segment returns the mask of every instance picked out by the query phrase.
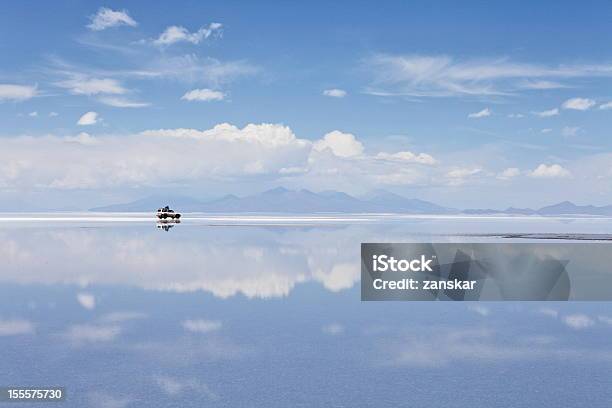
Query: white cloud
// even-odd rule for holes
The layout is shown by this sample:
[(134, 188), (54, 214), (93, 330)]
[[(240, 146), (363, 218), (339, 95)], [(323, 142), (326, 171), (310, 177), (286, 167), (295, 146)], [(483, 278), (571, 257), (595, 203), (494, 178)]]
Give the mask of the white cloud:
[(507, 95), (525, 89), (558, 87), (554, 79), (588, 77), (612, 77), (612, 65), (572, 65), (566, 64), (555, 67), (534, 64), (514, 62), (506, 58), (492, 59), (477, 59), (457, 60), (451, 57), (442, 55), (433, 56), (423, 55), (398, 55), (380, 54), (366, 60), (366, 65), (374, 78), (367, 92), (375, 95), (388, 96), (443, 97), (449, 96), (492, 95)]
[(95, 296), (91, 294), (87, 293), (81, 293), (77, 294), (77, 300), (80, 305), (84, 308), (88, 310), (92, 310), (95, 308), (96, 304)]
[(607, 316), (603, 316), (601, 315), (599, 316), (598, 317), (598, 321), (605, 324), (610, 325), (612, 326), (612, 317)]
[(583, 111), (587, 110), (596, 105), (596, 103), (594, 100), (585, 98), (572, 98), (565, 101), (562, 105), (563, 109), (567, 109)]
[(196, 333), (209, 333), (214, 331), (218, 331), (222, 327), (222, 323), (220, 321), (212, 320), (195, 319), (195, 320), (189, 319), (191, 320), (186, 320), (182, 322), (182, 325), (185, 330)]
[(56, 117), (60, 115), (56, 112), (50, 112), (48, 115), (48, 117)]
[(210, 57), (202, 58), (194, 54), (186, 54), (178, 56), (167, 56), (161, 57), (151, 62), (144, 68), (136, 71), (130, 72), (129, 75), (140, 79), (170, 79), (178, 81), (190, 83), (205, 84), (210, 87), (217, 88), (240, 77), (252, 76), (261, 71), (259, 67), (245, 61), (230, 61), (226, 62)]
[(547, 165), (545, 164), (541, 164), (530, 173), (531, 177), (540, 178), (561, 178), (570, 176), (570, 172), (558, 164)]
[(80, 117), (77, 123), (77, 125), (85, 126), (88, 125), (92, 125), (97, 123), (99, 119), (98, 115), (96, 112), (90, 111), (91, 112), (87, 112)]
[(501, 172), (497, 175), (497, 178), (503, 180), (508, 180), (513, 178), (519, 176), (521, 172), (518, 168), (513, 167), (511, 168), (507, 168)]
[(482, 305), (477, 304), (473, 304), (468, 306), (468, 310), (485, 317), (490, 315), (490, 309)]
[(78, 74), (74, 74), (73, 78), (55, 83), (57, 86), (68, 89), (72, 94), (79, 95), (115, 94), (124, 94), (128, 92), (128, 90), (124, 88), (118, 80), (109, 78), (89, 78)]
[(38, 117), (38, 112), (36, 111), (34, 111), (27, 114), (29, 115), (27, 116), (32, 117)]
[(209, 89), (194, 89), (184, 94), (181, 98), (182, 100), (193, 101), (219, 101), (224, 99), (226, 95), (222, 92)]
[(37, 95), (37, 86), (31, 86), (8, 84), (0, 84), (0, 102), (9, 101), (22, 101), (30, 99)]
[(512, 114), (508, 114), (508, 118), (523, 118), (524, 116), (524, 114), (518, 113), (510, 113)]
[(314, 149), (318, 151), (323, 151), (328, 149), (335, 155), (339, 157), (350, 157), (362, 155), (364, 148), (362, 143), (357, 140), (353, 134), (343, 132), (335, 130), (326, 134), (323, 138), (314, 143)]
[(554, 318), (557, 318), (559, 314), (557, 310), (550, 308), (542, 308), (538, 310), (538, 313), (542, 314), (542, 315)]
[(170, 396), (177, 396), (179, 395), (183, 397), (187, 392), (194, 392), (200, 395), (204, 395), (210, 399), (215, 400), (219, 398), (217, 394), (212, 391), (207, 385), (194, 378), (182, 379), (166, 376), (156, 377), (155, 381), (164, 393)]
[(540, 132), (543, 133), (548, 133), (552, 132), (553, 129), (549, 128), (544, 128), (543, 130), (542, 128)]
[(478, 112), (468, 114), (468, 118), (480, 118), (487, 117), (491, 115), (491, 112), (489, 108), (486, 108)]
[(612, 360), (612, 354), (608, 348), (570, 348), (559, 345), (552, 347), (550, 343), (556, 340), (548, 336), (539, 335), (531, 336), (520, 336), (516, 339), (508, 337), (506, 332), (499, 335), (494, 331), (483, 329), (456, 329), (437, 329), (419, 333), (411, 333), (401, 336), (387, 338), (383, 344), (384, 353), (379, 356), (386, 364), (433, 368), (443, 368), (464, 362), (484, 364), (489, 363), (500, 363), (518, 361), (572, 361), (584, 363), (586, 361), (604, 361), (608, 362)]
[(574, 314), (566, 316), (561, 320), (569, 327), (577, 330), (584, 329), (590, 327), (594, 325), (594, 320), (588, 316), (583, 314)]
[(344, 98), (347, 94), (348, 93), (344, 90), (335, 88), (333, 89), (327, 89), (323, 91), (323, 95), (336, 98)]
[(121, 333), (121, 329), (119, 326), (111, 325), (94, 325), (85, 324), (81, 325), (76, 325), (70, 326), (63, 336), (75, 343), (86, 343), (107, 342), (112, 341)]
[(437, 163), (437, 160), (429, 154), (423, 153), (415, 154), (409, 151), (402, 151), (394, 153), (385, 153), (383, 152), (379, 153), (375, 156), (377, 159), (408, 162), (411, 162), (429, 165), (433, 165)]
[(340, 324), (336, 323), (332, 323), (322, 327), (322, 332), (329, 335), (334, 336), (340, 335), (344, 333), (344, 327)]
[(521, 83), (520, 86), (525, 89), (538, 90), (545, 90), (554, 89), (567, 88), (567, 86), (561, 83), (555, 81), (543, 80), (529, 80)]
[(139, 108), (151, 106), (151, 104), (146, 102), (131, 101), (131, 100), (115, 97), (99, 97), (98, 101), (106, 105), (114, 107), (123, 108)]
[(148, 317), (148, 315), (144, 313), (140, 312), (112, 312), (100, 317), (100, 321), (108, 323), (120, 323), (133, 320), (144, 319)]
[(28, 334), (32, 334), (34, 331), (34, 325), (30, 321), (21, 319), (17, 319), (3, 320), (0, 319), (0, 337), (5, 336), (11, 336)]
[(100, 31), (112, 27), (123, 25), (134, 27), (137, 26), (137, 22), (131, 18), (126, 10), (116, 11), (102, 6), (95, 15), (91, 17), (91, 23), (87, 27), (94, 31)]
[(559, 109), (557, 108), (553, 108), (553, 109), (537, 112), (532, 112), (536, 115), (540, 117), (550, 117), (559, 115)]
[(479, 168), (456, 168), (458, 169), (454, 169), (447, 172), (446, 176), (450, 178), (459, 179), (468, 177), (473, 176), (480, 173), (483, 170)]
[(561, 131), (562, 135), (566, 137), (572, 137), (578, 135), (578, 134), (581, 130), (581, 128), (579, 127), (564, 126)]
[(612, 109), (612, 101), (610, 102), (604, 103), (599, 106), (599, 109), (605, 110)]
[(78, 143), (84, 145), (93, 145), (98, 144), (98, 140), (96, 138), (85, 132), (81, 132), (75, 136), (68, 136), (64, 137), (65, 142), (69, 142)]
[(181, 26), (168, 26), (165, 30), (157, 39), (153, 41), (154, 44), (160, 46), (167, 46), (179, 42), (189, 42), (193, 44), (198, 44), (203, 40), (207, 39), (215, 34), (219, 34), (222, 27), (221, 23), (212, 23), (205, 27), (201, 27), (198, 31), (191, 33), (185, 28)]

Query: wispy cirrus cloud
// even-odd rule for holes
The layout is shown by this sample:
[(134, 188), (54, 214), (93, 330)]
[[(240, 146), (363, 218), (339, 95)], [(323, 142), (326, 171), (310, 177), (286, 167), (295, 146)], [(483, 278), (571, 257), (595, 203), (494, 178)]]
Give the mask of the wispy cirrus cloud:
[(73, 78), (57, 82), (56, 85), (62, 88), (68, 89), (71, 94), (78, 95), (88, 95), (86, 96), (101, 94), (124, 94), (128, 92), (118, 80), (110, 78), (93, 78), (78, 74), (71, 74)]
[(372, 77), (372, 81), (366, 92), (376, 95), (387, 96), (438, 97), (465, 96), (496, 96), (511, 95), (525, 89), (548, 89), (566, 86), (556, 80), (586, 77), (612, 77), (612, 65), (569, 65), (549, 66), (527, 63), (515, 62), (507, 58), (492, 59), (488, 58), (459, 60), (449, 56), (441, 55), (401, 55), (379, 54), (365, 60), (365, 67)]
[(108, 106), (120, 108), (141, 108), (151, 106), (151, 103), (147, 102), (135, 101), (124, 98), (118, 97), (103, 96), (103, 97), (96, 98), (99, 102)]

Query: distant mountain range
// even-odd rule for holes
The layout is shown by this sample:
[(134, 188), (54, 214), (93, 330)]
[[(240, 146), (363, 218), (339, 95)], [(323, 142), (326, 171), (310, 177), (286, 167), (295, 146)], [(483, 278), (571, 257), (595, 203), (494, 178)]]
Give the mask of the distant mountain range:
[(185, 212), (205, 212), (222, 213), (245, 212), (278, 213), (318, 213), (331, 212), (335, 213), (382, 212), (417, 214), (440, 214), (459, 213), (456, 209), (443, 207), (427, 201), (416, 199), (410, 199), (385, 191), (376, 191), (364, 198), (360, 199), (342, 192), (332, 191), (326, 191), (318, 193), (303, 189), (296, 191), (281, 187), (245, 197), (238, 197), (234, 195), (228, 195), (212, 201), (204, 202), (188, 197), (178, 197), (168, 198), (157, 196), (152, 196), (128, 203), (93, 208), (89, 211), (106, 212), (129, 212), (152, 211), (163, 205), (169, 205), (173, 208)]
[(557, 204), (543, 207), (537, 210), (526, 208), (518, 208), (510, 207), (505, 210), (479, 209), (474, 209), (464, 210), (463, 213), (468, 214), (497, 214), (520, 215), (540, 215), (545, 216), (568, 215), (587, 215), (608, 216), (612, 216), (612, 205), (602, 206), (599, 207), (590, 205), (577, 205), (569, 201), (564, 201)]
[(516, 208), (510, 207), (504, 210), (484, 209), (473, 209), (461, 210), (440, 206), (431, 202), (417, 199), (411, 199), (389, 192), (381, 190), (375, 191), (362, 198), (357, 198), (345, 193), (336, 191), (327, 191), (316, 193), (305, 189), (299, 190), (291, 190), (281, 187), (243, 197), (228, 195), (212, 201), (201, 201), (190, 197), (182, 196), (167, 197), (163, 196), (152, 196), (124, 204), (118, 204), (94, 208), (89, 211), (104, 212), (145, 212), (152, 211), (164, 205), (169, 205), (176, 210), (184, 212), (242, 213), (383, 213), (424, 214), (460, 214), (483, 215), (539, 215), (543, 216), (580, 215), (612, 216), (612, 205), (599, 207), (590, 205), (580, 206), (567, 201), (535, 210), (527, 208)]

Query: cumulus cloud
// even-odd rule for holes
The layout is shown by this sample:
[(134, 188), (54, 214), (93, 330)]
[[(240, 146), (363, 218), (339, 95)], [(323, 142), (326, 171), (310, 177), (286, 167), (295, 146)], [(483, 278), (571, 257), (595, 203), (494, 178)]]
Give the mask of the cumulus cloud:
[(339, 157), (351, 157), (361, 155), (364, 149), (362, 143), (357, 140), (353, 134), (340, 132), (336, 130), (328, 133), (320, 140), (314, 143), (314, 149), (318, 151), (323, 151), (328, 149), (335, 155)]
[(371, 94), (385, 96), (401, 96), (432, 97), (496, 95), (507, 95), (526, 89), (549, 89), (558, 85), (554, 80), (586, 77), (612, 77), (612, 67), (608, 65), (571, 65), (549, 66), (511, 61), (506, 58), (492, 59), (480, 58), (459, 60), (446, 55), (401, 55), (379, 54), (366, 60), (365, 64), (373, 79), (368, 91)]
[(540, 132), (543, 133), (548, 133), (552, 132), (553, 129), (549, 128), (544, 128), (543, 130), (542, 128)]
[(323, 95), (336, 98), (343, 98), (347, 95), (347, 91), (340, 89), (334, 88), (332, 89), (327, 89), (323, 91)]
[(542, 111), (537, 112), (533, 112), (534, 114), (535, 115), (541, 117), (550, 117), (559, 115), (559, 109), (557, 108), (553, 108), (553, 109)]
[(222, 328), (222, 322), (214, 320), (194, 319), (190, 319), (182, 322), (182, 325), (185, 330), (195, 333), (203, 333), (201, 334), (217, 331)]
[(0, 102), (9, 101), (22, 101), (30, 99), (37, 95), (37, 86), (31, 86), (8, 84), (0, 84)]
[(222, 92), (209, 89), (194, 89), (184, 94), (181, 98), (182, 100), (193, 101), (219, 101), (224, 99), (226, 95)]
[(540, 178), (562, 178), (570, 176), (570, 172), (558, 164), (547, 165), (545, 164), (540, 164), (530, 173), (531, 177)]
[(56, 112), (50, 112), (48, 115), (48, 117), (56, 117), (60, 115)]
[(590, 327), (594, 325), (594, 320), (588, 316), (583, 314), (574, 314), (565, 316), (562, 320), (567, 326), (573, 329), (578, 330), (584, 329)]
[(509, 119), (510, 118), (523, 118), (524, 116), (524, 114), (518, 113), (512, 113), (507, 115)]
[(87, 293), (81, 293), (77, 294), (77, 300), (80, 305), (84, 308), (88, 310), (92, 310), (95, 308), (96, 304), (95, 296), (91, 294)]
[(219, 35), (223, 24), (217, 23), (212, 23), (207, 26), (203, 27), (193, 33), (181, 26), (168, 26), (153, 43), (159, 46), (167, 46), (179, 42), (188, 42), (196, 45), (214, 35)]
[(99, 31), (112, 27), (124, 25), (134, 27), (138, 25), (136, 21), (130, 17), (126, 10), (118, 11), (105, 7), (101, 7), (96, 14), (91, 17), (91, 23), (87, 26), (90, 30)]
[[(361, 186), (373, 188), (382, 184), (403, 186), (442, 183), (449, 167), (428, 154), (407, 151), (367, 154), (361, 141), (354, 135), (334, 130), (315, 141), (299, 138), (288, 127), (278, 124), (249, 124), (242, 128), (225, 123), (206, 130), (180, 128), (147, 130), (136, 134), (108, 134), (94, 135), (84, 132), (74, 135), (59, 137), (50, 135), (41, 137), (20, 136), (7, 138), (0, 153), (0, 187), (7, 189), (32, 189), (48, 190), (145, 188), (180, 185), (198, 188), (220, 182), (276, 181), (318, 190), (329, 189), (351, 191), (358, 179)], [(81, 124), (98, 122), (102, 120), (95, 112), (84, 114)], [(454, 167), (450, 167), (451, 176), (456, 175)]]
[(411, 162), (429, 165), (433, 165), (437, 163), (436, 159), (430, 155), (425, 153), (416, 154), (409, 151), (401, 151), (394, 153), (385, 153), (383, 152), (379, 153), (375, 156), (377, 159), (388, 160), (403, 162)]
[(4, 320), (0, 319), (0, 337), (5, 336), (12, 336), (28, 334), (32, 334), (34, 331), (34, 325), (30, 321), (21, 319), (14, 319)]
[(99, 120), (98, 113), (91, 111), (87, 112), (81, 116), (77, 122), (77, 126), (78, 125), (84, 126), (96, 124)]
[(38, 112), (36, 111), (34, 111), (27, 114), (29, 115), (27, 116), (32, 117), (38, 117)]
[(501, 172), (497, 174), (497, 178), (503, 180), (508, 180), (513, 178), (519, 176), (521, 172), (518, 168), (512, 167), (511, 168), (507, 168)]
[(596, 103), (594, 100), (586, 98), (572, 98), (565, 101), (562, 105), (563, 109), (567, 109), (583, 111), (587, 110), (596, 105)]
[(491, 112), (489, 108), (486, 108), (482, 110), (477, 112), (468, 114), (468, 118), (480, 118), (487, 117), (491, 115)]

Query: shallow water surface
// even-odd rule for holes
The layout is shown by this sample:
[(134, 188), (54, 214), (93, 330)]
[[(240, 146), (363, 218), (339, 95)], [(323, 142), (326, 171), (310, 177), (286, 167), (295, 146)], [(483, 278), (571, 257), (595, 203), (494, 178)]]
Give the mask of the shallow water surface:
[(157, 224), (145, 214), (19, 214), (0, 219), (0, 385), (54, 385), (67, 387), (66, 407), (314, 406), (347, 407), (447, 406), (456, 407), (491, 406), (533, 407), (583, 406), (608, 407), (612, 397), (612, 345), (612, 306), (606, 303), (527, 303), (359, 302), (360, 242), (526, 241), (538, 239), (594, 237), (603, 239), (612, 229), (612, 219), (548, 219), (525, 217), (401, 217), (390, 215), (244, 216), (188, 214), (180, 224)]

